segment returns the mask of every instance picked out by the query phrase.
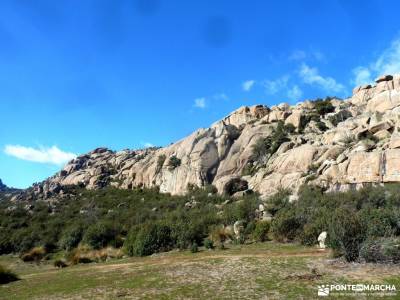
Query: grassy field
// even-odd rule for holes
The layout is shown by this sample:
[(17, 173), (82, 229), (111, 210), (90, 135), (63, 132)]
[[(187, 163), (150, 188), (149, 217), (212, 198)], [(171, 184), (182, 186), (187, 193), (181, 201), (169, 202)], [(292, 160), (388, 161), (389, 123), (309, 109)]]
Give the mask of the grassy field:
[[(69, 267), (64, 269), (56, 269), (50, 261), (39, 265), (24, 263), (12, 256), (0, 256), (0, 264), (9, 267), (19, 275), (22, 280), (0, 286), (0, 299), (317, 299), (317, 286), (322, 284), (349, 283), (394, 284), (400, 290), (400, 267), (368, 264), (351, 264), (338, 262), (329, 258), (329, 253), (318, 249), (291, 244), (280, 244), (268, 242), (258, 244), (230, 246), (227, 250), (205, 250), (195, 253), (174, 251), (143, 258), (129, 258)], [(340, 299), (355, 299), (354, 294), (349, 294)], [(370, 299), (373, 297), (357, 295), (357, 299)], [(385, 299), (399, 299), (400, 291), (399, 296), (385, 297)]]

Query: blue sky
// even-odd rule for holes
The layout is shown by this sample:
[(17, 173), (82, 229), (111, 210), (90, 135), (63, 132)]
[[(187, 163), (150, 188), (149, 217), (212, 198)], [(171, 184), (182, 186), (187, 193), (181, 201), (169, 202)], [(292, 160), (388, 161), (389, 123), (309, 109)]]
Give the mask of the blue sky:
[(398, 19), (399, 1), (354, 1), (343, 0), (321, 1), (247, 1), (101, 0), (2, 0), (0, 4), (0, 98), (1, 108), (0, 145), (0, 178), (9, 186), (26, 187), (51, 175), (61, 168), (67, 159), (104, 145), (114, 150), (145, 147), (149, 145), (163, 146), (180, 139), (200, 127), (205, 127), (243, 105), (263, 104), (270, 105), (282, 102), (295, 103), (302, 100), (329, 95), (348, 96), (356, 83), (369, 82), (380, 73), (400, 71), (400, 26)]

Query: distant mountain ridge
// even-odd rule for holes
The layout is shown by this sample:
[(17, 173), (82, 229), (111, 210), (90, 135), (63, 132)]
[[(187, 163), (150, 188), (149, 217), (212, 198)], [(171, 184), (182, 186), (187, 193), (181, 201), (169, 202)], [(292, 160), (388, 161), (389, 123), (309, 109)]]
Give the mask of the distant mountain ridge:
[(346, 99), (328, 98), (315, 101), (305, 101), (292, 106), (285, 103), (270, 107), (259, 105), (250, 107), (244, 106), (207, 128), (198, 130), (187, 137), (167, 147), (136, 150), (112, 151), (106, 148), (98, 148), (71, 161), (58, 173), (24, 192), (19, 198), (38, 198), (49, 199), (65, 192), (65, 186), (78, 185), (91, 189), (102, 188), (106, 186), (128, 189), (139, 187), (159, 187), (161, 193), (184, 194), (189, 188), (214, 185), (219, 192), (239, 195), (253, 191), (268, 196), (283, 188), (291, 190), (294, 195), (302, 184), (308, 183), (317, 185), (331, 191), (344, 190), (370, 184), (378, 184), (392, 182), (400, 182), (400, 76), (385, 75), (378, 78), (375, 84), (356, 87), (352, 96)]

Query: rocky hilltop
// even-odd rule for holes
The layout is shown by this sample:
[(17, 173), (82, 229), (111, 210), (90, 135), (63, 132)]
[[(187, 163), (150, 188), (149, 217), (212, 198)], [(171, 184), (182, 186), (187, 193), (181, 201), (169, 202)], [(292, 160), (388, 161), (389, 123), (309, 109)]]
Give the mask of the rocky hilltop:
[(105, 148), (100, 148), (78, 157), (71, 161), (57, 174), (41, 183), (34, 185), (29, 191), (30, 195), (39, 198), (47, 198), (64, 193), (65, 187), (71, 185), (79, 185), (91, 189), (101, 188), (109, 185), (125, 189), (131, 189), (135, 187), (158, 187), (162, 193), (183, 194), (191, 187), (197, 186), (214, 185), (220, 193), (239, 194), (255, 191), (263, 195), (269, 195), (281, 188), (291, 189), (294, 194), (303, 183), (312, 183), (333, 191), (357, 187), (370, 183), (400, 182), (400, 76), (385, 75), (378, 78), (375, 84), (356, 87), (351, 97), (343, 100), (331, 98), (303, 102), (292, 106), (285, 103), (270, 107), (260, 105), (240, 108), (208, 128), (197, 130), (189, 136), (167, 147), (138, 150), (126, 150), (115, 152)]

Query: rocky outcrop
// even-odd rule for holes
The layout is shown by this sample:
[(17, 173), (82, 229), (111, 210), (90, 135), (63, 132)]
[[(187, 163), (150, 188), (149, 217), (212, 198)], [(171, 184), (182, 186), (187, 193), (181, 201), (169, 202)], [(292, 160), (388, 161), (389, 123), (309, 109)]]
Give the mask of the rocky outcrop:
[(8, 190), (7, 186), (3, 184), (2, 180), (0, 178), (0, 192), (3, 192)]
[[(378, 78), (375, 85), (366, 85), (355, 88), (352, 96), (345, 100), (329, 99), (324, 102), (306, 101), (293, 106), (284, 103), (270, 108), (260, 105), (250, 107), (244, 106), (207, 128), (198, 130), (189, 136), (167, 147), (135, 150), (112, 151), (106, 148), (99, 148), (78, 157), (67, 164), (59, 173), (39, 184), (34, 185), (31, 191), (39, 197), (46, 198), (65, 193), (67, 186), (78, 185), (92, 190), (110, 185), (118, 188), (129, 189), (137, 187), (158, 187), (162, 193), (184, 194), (188, 187), (214, 185), (220, 193), (241, 195), (250, 191), (255, 191), (267, 196), (283, 188), (291, 189), (295, 194), (300, 185), (307, 183), (319, 185), (331, 190), (341, 190), (373, 183), (400, 182), (400, 76), (385, 75)], [(259, 141), (265, 140), (267, 144), (278, 142), (269, 140), (283, 127), (287, 131), (283, 140), (280, 136), (278, 147), (272, 153), (267, 151), (255, 160), (254, 153)], [(324, 110), (320, 108), (328, 103)]]

